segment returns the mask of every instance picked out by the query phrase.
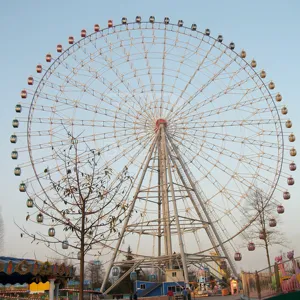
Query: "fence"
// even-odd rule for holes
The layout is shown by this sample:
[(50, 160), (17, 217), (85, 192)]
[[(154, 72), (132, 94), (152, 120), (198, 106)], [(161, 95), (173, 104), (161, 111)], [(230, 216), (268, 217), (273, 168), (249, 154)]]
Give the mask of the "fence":
[(253, 273), (246, 272), (242, 272), (243, 294), (247, 297), (253, 299), (263, 299), (283, 293), (288, 293), (293, 291), (300, 290), (300, 271), (298, 262), (295, 258), (287, 261), (277, 263), (269, 269), (269, 268), (264, 269)]

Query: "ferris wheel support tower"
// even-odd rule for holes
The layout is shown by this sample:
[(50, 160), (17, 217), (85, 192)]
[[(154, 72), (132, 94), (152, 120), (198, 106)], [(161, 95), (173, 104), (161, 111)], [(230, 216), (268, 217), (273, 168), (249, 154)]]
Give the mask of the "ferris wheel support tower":
[[(178, 238), (181, 259), (181, 263), (183, 268), (185, 284), (188, 286), (189, 282), (188, 277), (188, 264), (185, 251), (176, 200), (173, 176), (171, 170), (171, 163), (175, 168), (182, 184), (196, 211), (200, 221), (206, 223), (205, 229), (210, 241), (219, 257), (223, 255), (228, 261), (235, 276), (237, 276), (237, 272), (234, 264), (225, 246), (224, 246), (212, 219), (206, 209), (202, 199), (193, 180), (190, 175), (184, 161), (167, 131), (167, 121), (164, 119), (157, 119), (155, 128), (156, 136), (148, 152), (145, 163), (139, 171), (143, 170), (136, 191), (121, 232), (119, 240), (115, 248), (102, 285), (101, 290), (103, 292), (105, 286), (117, 255), (125, 233), (128, 229), (127, 226), (134, 209), (135, 204), (139, 194), (140, 194), (142, 185), (151, 160), (156, 159), (153, 153), (158, 153), (157, 162), (158, 183), (159, 182), (157, 199), (158, 199), (158, 256), (162, 255), (161, 242), (161, 237), (164, 236), (164, 242), (165, 256), (169, 256), (168, 264), (165, 265), (167, 269), (173, 269), (172, 256), (172, 234), (170, 222), (171, 217), (170, 210), (170, 204), (172, 204), (176, 226), (176, 231)], [(161, 231), (161, 223), (163, 223), (163, 231)], [(202, 211), (201, 213), (199, 207)]]

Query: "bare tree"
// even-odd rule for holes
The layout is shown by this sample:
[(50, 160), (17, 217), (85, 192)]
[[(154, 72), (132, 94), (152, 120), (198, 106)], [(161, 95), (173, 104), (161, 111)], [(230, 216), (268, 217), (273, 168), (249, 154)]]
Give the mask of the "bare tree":
[(276, 213), (277, 205), (273, 201), (269, 201), (269, 199), (263, 191), (259, 189), (255, 189), (248, 197), (248, 218), (252, 218), (257, 217), (253, 223), (248, 234), (247, 239), (250, 238), (254, 242), (256, 247), (260, 247), (265, 249), (268, 267), (270, 271), (271, 269), (270, 253), (269, 251), (271, 246), (279, 245), (282, 246), (286, 246), (287, 241), (284, 235), (280, 230), (274, 227), (278, 225), (278, 221), (274, 217), (274, 213)]
[[(51, 249), (65, 257), (76, 258), (80, 261), (80, 300), (83, 299), (84, 272), (85, 258), (88, 252), (97, 252), (97, 247), (107, 241), (112, 241), (118, 239), (118, 229), (117, 225), (123, 222), (128, 205), (126, 201), (131, 185), (131, 179), (128, 175), (126, 166), (121, 172), (116, 173), (105, 164), (100, 151), (88, 148), (86, 144), (80, 142), (69, 133), (70, 144), (59, 153), (54, 149), (57, 166), (46, 167), (40, 179), (48, 182), (49, 186), (40, 193), (28, 194), (30, 198), (26, 206), (36, 208), (36, 219), (32, 218), (32, 214), (27, 215), (26, 220), (48, 226), (48, 235), (40, 232), (30, 233), (23, 225), (21, 236), (28, 236), (33, 239), (32, 242), (43, 242)], [(65, 252), (69, 248), (74, 250), (70, 253)]]

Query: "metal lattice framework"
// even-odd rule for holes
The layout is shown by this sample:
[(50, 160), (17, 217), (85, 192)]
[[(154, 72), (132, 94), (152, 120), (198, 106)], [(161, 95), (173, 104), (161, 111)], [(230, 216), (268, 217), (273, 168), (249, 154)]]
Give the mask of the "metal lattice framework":
[[(50, 66), (37, 65), (38, 77), (29, 76), (28, 83), (32, 88), (23, 90), (21, 94), (24, 101), (16, 106), (16, 112), (24, 112), (24, 117), (19, 117), (13, 121), (13, 126), (23, 128), (23, 132), (12, 135), (11, 142), (20, 146), (11, 153), (13, 158), (29, 156), (28, 162), (20, 162), (14, 173), (21, 171), (27, 179), (23, 182), (30, 199), (41, 199), (45, 193), (49, 195), (53, 192), (48, 182), (43, 179), (43, 171), (46, 165), (54, 175), (60, 177), (61, 167), (56, 158), (57, 149), (68, 147), (71, 142), (67, 132), (77, 137), (78, 144), (88, 144), (91, 149), (99, 149), (103, 158), (103, 167), (111, 167), (117, 175), (126, 166), (133, 177), (133, 185), (126, 200), (126, 218), (118, 226), (119, 239), (113, 238), (114, 232), (94, 249), (103, 256), (109, 254), (108, 275), (111, 268), (130, 243), (136, 259), (142, 258), (147, 264), (164, 263), (167, 268), (171, 268), (178, 257), (186, 275), (188, 264), (201, 260), (227, 259), (234, 272), (233, 253), (239, 254), (236, 240), (254, 220), (245, 218), (245, 202), (250, 192), (257, 187), (264, 191), (270, 201), (279, 202), (290, 197), (286, 185), (295, 183), (289, 173), (297, 168), (288, 157), (296, 155), (296, 150), (289, 145), (285, 146), (284, 139), (295, 140), (295, 136), (284, 131), (292, 126), (291, 121), (285, 118), (287, 108), (281, 105), (282, 96), (274, 90), (276, 84), (266, 79), (266, 71), (257, 70), (256, 60), (246, 61), (246, 51), (236, 52), (234, 43), (224, 44), (222, 36), (212, 38), (208, 29), (203, 32), (198, 31), (194, 23), (191, 28), (184, 27), (181, 20), (172, 25), (167, 17), (163, 22), (156, 22), (152, 16), (148, 22), (142, 22), (138, 16), (136, 22), (128, 23), (126, 18), (122, 18), (122, 24), (115, 26), (109, 20), (107, 28), (101, 30), (97, 24), (93, 33), (88, 35), (84, 29), (78, 42), (69, 36), (69, 46), (62, 50), (62, 45), (57, 45), (58, 57), (47, 53), (46, 60)], [(81, 160), (89, 158), (83, 153)], [(23, 138), (26, 143), (18, 145)]]

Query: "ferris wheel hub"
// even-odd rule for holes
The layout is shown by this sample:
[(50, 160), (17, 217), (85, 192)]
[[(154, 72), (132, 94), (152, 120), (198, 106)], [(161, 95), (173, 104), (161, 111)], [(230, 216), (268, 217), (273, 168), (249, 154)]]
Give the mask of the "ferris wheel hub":
[(164, 119), (158, 119), (156, 122), (155, 127), (155, 131), (156, 133), (159, 129), (161, 124), (166, 127), (167, 125), (167, 121)]

